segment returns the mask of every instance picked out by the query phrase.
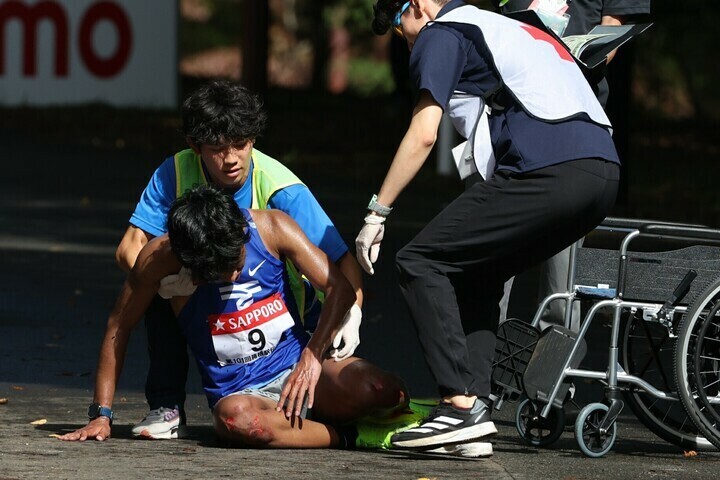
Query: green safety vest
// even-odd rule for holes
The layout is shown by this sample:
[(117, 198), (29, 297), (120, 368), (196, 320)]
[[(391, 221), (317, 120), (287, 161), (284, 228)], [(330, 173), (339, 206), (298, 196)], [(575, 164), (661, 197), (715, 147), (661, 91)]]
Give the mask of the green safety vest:
[[(303, 183), (289, 169), (276, 160), (254, 148), (252, 154), (253, 170), (251, 178), (252, 186), (252, 209), (266, 209), (269, 200), (275, 192), (289, 186)], [(201, 157), (191, 149), (187, 149), (175, 154), (174, 160), (176, 175), (176, 198), (195, 186), (209, 183), (204, 171)], [(305, 287), (301, 275), (296, 268), (290, 261), (286, 259), (286, 264), (291, 290), (295, 298), (301, 320), (304, 316), (305, 304)], [(321, 292), (316, 292), (319, 300), (323, 298)]]

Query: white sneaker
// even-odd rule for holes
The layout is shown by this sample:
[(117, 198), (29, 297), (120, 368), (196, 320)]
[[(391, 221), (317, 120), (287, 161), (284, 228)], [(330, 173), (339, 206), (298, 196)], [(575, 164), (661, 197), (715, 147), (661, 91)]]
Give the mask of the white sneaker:
[(425, 453), (444, 454), (454, 456), (473, 458), (489, 457), (493, 455), (493, 450), (491, 442), (468, 442), (470, 443), (449, 444), (427, 450), (421, 451)]
[(144, 419), (133, 427), (132, 432), (134, 437), (146, 439), (175, 439), (183, 436), (184, 424), (182, 420), (180, 411), (176, 408), (173, 409), (162, 407), (158, 409), (152, 410), (144, 417)]

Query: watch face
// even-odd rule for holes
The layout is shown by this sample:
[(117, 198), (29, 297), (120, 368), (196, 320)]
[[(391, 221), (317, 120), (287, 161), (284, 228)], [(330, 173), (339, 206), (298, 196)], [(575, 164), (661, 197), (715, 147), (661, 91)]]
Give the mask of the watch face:
[(88, 411), (88, 417), (91, 419), (97, 418), (99, 415), (100, 410), (100, 406), (98, 403), (94, 403), (89, 406)]
[(112, 423), (113, 413), (109, 407), (105, 407), (97, 403), (94, 403), (89, 406), (88, 411), (88, 416), (90, 420), (92, 420), (102, 416), (108, 417)]

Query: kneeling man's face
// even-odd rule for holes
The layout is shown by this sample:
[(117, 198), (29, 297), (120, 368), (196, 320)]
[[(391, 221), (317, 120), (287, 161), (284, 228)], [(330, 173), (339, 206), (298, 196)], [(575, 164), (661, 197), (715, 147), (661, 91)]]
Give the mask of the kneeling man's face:
[(210, 175), (212, 182), (223, 188), (239, 188), (244, 184), (248, 177), (253, 146), (253, 141), (247, 141), (242, 143), (223, 145), (200, 145), (198, 154), (199, 153)]

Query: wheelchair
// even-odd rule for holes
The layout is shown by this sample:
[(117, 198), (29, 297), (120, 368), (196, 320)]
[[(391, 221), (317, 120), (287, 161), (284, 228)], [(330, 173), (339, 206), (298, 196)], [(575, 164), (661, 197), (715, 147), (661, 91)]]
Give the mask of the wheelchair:
[[(511, 319), (499, 325), (492, 378), (495, 408), (500, 409), (505, 401), (518, 401), (515, 417), (517, 430), (523, 440), (533, 446), (547, 446), (556, 441), (565, 430), (564, 406), (572, 378), (590, 379), (604, 384), (605, 399), (587, 405), (580, 411), (574, 425), (574, 435), (580, 449), (588, 457), (602, 457), (611, 450), (616, 440), (618, 417), (626, 403), (641, 422), (661, 438), (687, 450), (713, 450), (720, 447), (720, 231), (702, 226), (632, 219), (607, 218), (594, 231), (572, 247), (567, 291), (550, 295), (542, 301), (531, 323)], [(585, 337), (592, 323), (604, 320), (610, 330), (606, 371), (598, 371), (579, 368), (587, 350)], [(565, 326), (551, 326), (541, 332), (538, 327), (544, 311), (551, 302), (565, 302)], [(577, 332), (568, 329), (574, 302), (581, 302), (588, 307)]]

